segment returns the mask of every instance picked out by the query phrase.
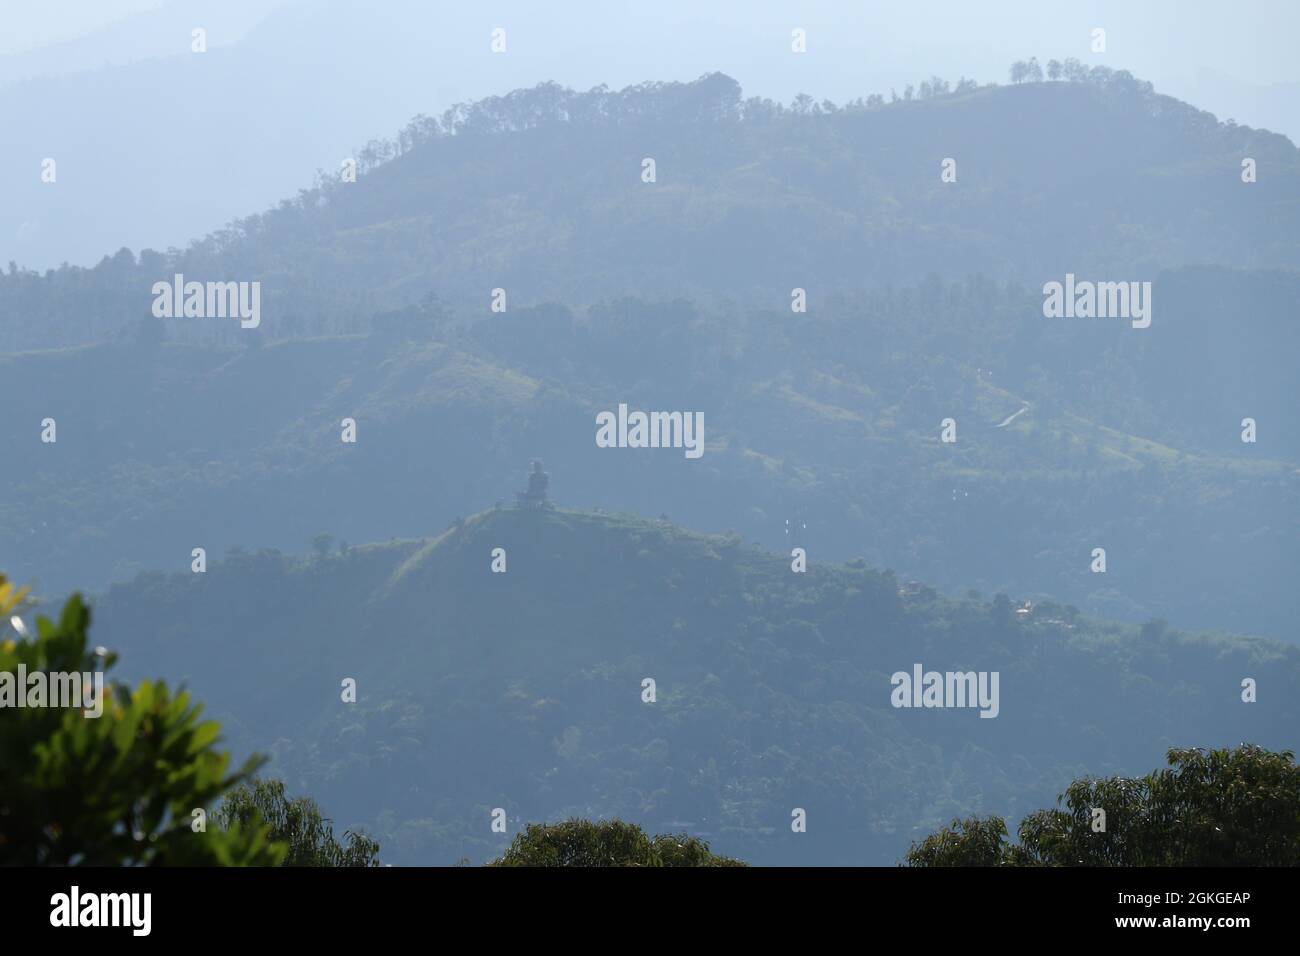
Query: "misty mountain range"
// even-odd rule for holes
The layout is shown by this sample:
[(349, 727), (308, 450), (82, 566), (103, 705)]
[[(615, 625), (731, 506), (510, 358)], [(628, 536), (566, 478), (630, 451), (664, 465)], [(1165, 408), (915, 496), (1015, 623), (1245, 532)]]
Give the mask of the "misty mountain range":
[[(334, 183), (175, 255), (122, 253), (95, 268), (0, 276), (3, 304), (5, 440), (18, 448), (47, 415), (62, 422), (64, 440), (7, 477), (4, 539), (48, 590), (92, 586), (179, 561), (196, 545), (297, 547), (322, 530), (359, 541), (434, 529), (509, 492), (521, 467), (540, 454), (560, 476), (563, 502), (673, 516), (705, 531), (735, 530), (771, 547), (797, 512), (813, 531), (819, 559), (865, 558), (942, 586), (1061, 597), (1095, 613), (1292, 637), (1297, 433), (1292, 372), (1300, 355), (1286, 210), (1298, 168), (1295, 148), (1283, 138), (1225, 126), (1105, 73), (1099, 83), (1043, 83), (831, 112), (745, 100), (729, 78), (582, 95), (542, 86), (423, 123), (396, 156), (374, 158), (355, 184)], [(594, 447), (594, 414), (621, 402), (706, 412), (711, 451), (693, 471), (665, 458), (609, 455)], [(1152, 327), (1140, 331), (1110, 320), (1045, 320), (1037, 284), (1071, 274), (1152, 280)], [(256, 330), (222, 319), (153, 319), (150, 287), (175, 275), (261, 281), (264, 319)], [(1141, 155), (1178, 156), (1157, 171), (1131, 173), (1129, 155), (1045, 146), (1043, 123), (1015, 124), (1028, 97), (1052, 98), (1071, 127), (1142, 131)], [(920, 145), (956, 128), (968, 139), (954, 184), (939, 183), (939, 149)], [(657, 143), (662, 181), (641, 183), (639, 143)], [(1101, 545), (1116, 557), (1106, 576), (1088, 573), (1086, 555)], [(1264, 165), (1260, 183), (1239, 182), (1242, 153)], [(338, 443), (342, 418), (360, 422), (357, 447)], [(1259, 421), (1263, 440), (1243, 445), (1240, 422)], [(808, 312), (790, 314), (791, 288), (807, 290)], [(938, 442), (940, 421), (957, 421), (958, 443)], [(1008, 206), (1037, 208), (1042, 216), (1007, 218)], [(505, 313), (490, 311), (493, 287), (507, 295)], [(986, 168), (999, 171), (994, 184), (967, 184)], [(960, 260), (992, 270), (952, 276)], [(1062, 224), (1064, 201), (1080, 225)]]
[[(722, 852), (765, 863), (893, 863), (916, 836), (962, 812), (1017, 813), (1046, 802), (1077, 774), (1142, 771), (1173, 745), (1288, 744), (1296, 722), (1300, 435), (1296, 407), (1300, 154), (1286, 136), (1222, 122), (1122, 71), (1094, 68), (1075, 80), (988, 87), (937, 80), (912, 97), (778, 103), (746, 95), (731, 76), (578, 92), (547, 83), (414, 119), (394, 138), (361, 149), (356, 183), (328, 169), (313, 188), (176, 250), (109, 253), (97, 266), (0, 272), (0, 446), (12, 452), (0, 482), (0, 565), (53, 599), (76, 588), (96, 592), (96, 639), (123, 651), (125, 672), (188, 681), (222, 721), (235, 749), (273, 754), (272, 770), (377, 834), (397, 862), (447, 863), (500, 852), (479, 817), (503, 805), (513, 821), (618, 813), (664, 830), (684, 821)], [(914, 665), (1002, 674), (999, 717), (891, 708), (889, 674)], [(597, 446), (596, 415), (621, 405), (702, 413), (705, 453)], [(1151, 284), (1151, 323), (1043, 316), (1043, 285), (1071, 278)], [(156, 316), (152, 287), (179, 274), (192, 281), (260, 282), (261, 322)], [(532, 458), (545, 460), (558, 510), (511, 507)], [(797, 843), (787, 823), (797, 805), (838, 823)], [(338, 703), (343, 676), (362, 688), (356, 709)], [(1259, 682), (1259, 703), (1242, 704), (1242, 679)], [(645, 676), (662, 688), (654, 705), (639, 697)], [(495, 547), (509, 552), (509, 572), (490, 571)], [(793, 548), (807, 552), (807, 574), (790, 571)], [(212, 556), (203, 574), (191, 573), (195, 547)]]

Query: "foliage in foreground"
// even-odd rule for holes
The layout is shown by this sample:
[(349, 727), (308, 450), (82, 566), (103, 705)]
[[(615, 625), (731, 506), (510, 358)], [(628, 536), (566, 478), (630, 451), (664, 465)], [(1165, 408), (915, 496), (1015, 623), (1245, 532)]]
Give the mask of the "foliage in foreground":
[[(265, 828), (254, 824), (223, 829), (200, 827), (194, 811), (205, 809), (256, 769), (255, 759), (232, 773), (229, 754), (215, 750), (220, 725), (200, 719), (201, 708), (185, 692), (173, 693), (161, 682), (143, 681), (134, 691), (124, 685), (104, 685), (101, 716), (84, 716), (80, 707), (32, 706), (0, 708), (0, 865), (272, 865), (279, 862), (285, 850), (267, 839)], [(75, 594), (66, 604), (57, 623), (41, 616), (36, 623), (37, 634), (0, 642), (0, 673), (25, 674), (92, 674), (112, 668), (117, 655), (87, 647), (90, 611)], [(0, 576), (0, 622), (9, 622), (25, 596)]]
[[(0, 865), (230, 865), (377, 866), (378, 843), (359, 833), (345, 832), (346, 846), (335, 839), (332, 828), (311, 798), (287, 799), (281, 781), (250, 779), (262, 760), (256, 757), (230, 772), (230, 755), (214, 749), (221, 729), (215, 721), (200, 721), (201, 706), (159, 682), (143, 681), (137, 689), (103, 683), (99, 701), (54, 701), (47, 691), (37, 706), (21, 706), (6, 698), (0, 708)], [(32, 674), (52, 688), (57, 674), (77, 674), (91, 683), (116, 663), (116, 654), (87, 647), (91, 614), (78, 595), (68, 600), (57, 624), (41, 616), (31, 637), (17, 615), (28, 594), (0, 575), (0, 634), (11, 629), (19, 639), (0, 641), (0, 672), (7, 680), (2, 693), (26, 695)], [(207, 809), (225, 794), (215, 826), (208, 826)]]
[[(910, 866), (1300, 866), (1300, 770), (1291, 751), (1272, 752), (1247, 743), (1231, 750), (1172, 749), (1168, 752), (1169, 767), (1139, 778), (1085, 778), (1074, 782), (1058, 800), (1059, 808), (1038, 811), (1024, 818), (1018, 830), (1019, 844), (1007, 843), (1007, 823), (998, 817), (960, 819), (910, 848), (905, 859)], [(1104, 830), (1096, 829), (1097, 810), (1105, 811)]]
[(747, 866), (744, 862), (712, 853), (705, 841), (682, 834), (669, 834), (650, 837), (637, 825), (618, 820), (598, 821), (571, 819), (557, 824), (529, 824), (501, 857), (487, 864), (493, 866), (635, 867), (680, 867)]
[(379, 844), (364, 834), (347, 830), (342, 844), (334, 835), (332, 824), (323, 817), (315, 801), (308, 797), (287, 798), (283, 781), (272, 779), (256, 779), (238, 785), (226, 795), (218, 814), (220, 825), (224, 828), (252, 826), (260, 821), (268, 826), (270, 839), (288, 846), (283, 866), (345, 867), (378, 867)]

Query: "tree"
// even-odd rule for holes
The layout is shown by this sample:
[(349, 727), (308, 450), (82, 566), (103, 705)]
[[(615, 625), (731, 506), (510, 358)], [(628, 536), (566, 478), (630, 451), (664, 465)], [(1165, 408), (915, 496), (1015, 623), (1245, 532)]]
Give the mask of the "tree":
[(1291, 751), (1272, 752), (1247, 743), (1231, 750), (1170, 749), (1167, 768), (1139, 778), (1077, 779), (1057, 801), (1064, 806), (1027, 815), (1018, 828), (1019, 846), (1005, 843), (1006, 825), (1000, 818), (960, 820), (910, 848), (905, 859), (912, 866), (1007, 865), (1034, 866), (1300, 866), (1300, 770)]
[(1043, 82), (1043, 71), (1036, 58), (1037, 57), (1031, 57), (1027, 65), (1027, 71), (1026, 78), (1031, 82)]
[[(1077, 780), (1062, 798), (1068, 809), (1041, 810), (1021, 823), (1020, 836), (1030, 862), (1051, 865), (1202, 866), (1259, 865), (1300, 865), (1300, 770), (1291, 751), (1271, 752), (1249, 744), (1237, 748), (1205, 751), (1197, 749), (1170, 750), (1167, 768), (1135, 780), (1118, 778)], [(1092, 831), (1093, 807), (1106, 810), (1106, 832)]]
[(1024, 82), (1028, 74), (1029, 69), (1027, 61), (1014, 61), (1010, 68), (1009, 75), (1010, 81), (1014, 84), (1018, 84)]
[(1047, 75), (1050, 80), (1055, 81), (1061, 78), (1063, 66), (1061, 62), (1055, 59), (1051, 59), (1047, 65)]
[(1089, 68), (1076, 58), (1070, 57), (1064, 60), (1062, 64), (1062, 75), (1066, 81), (1075, 82), (1085, 82), (1088, 78), (1089, 72)]
[(286, 797), (284, 782), (274, 779), (255, 779), (238, 786), (227, 794), (218, 813), (218, 821), (223, 828), (246, 827), (261, 823), (268, 826), (270, 839), (288, 845), (282, 866), (350, 867), (378, 867), (379, 844), (362, 833), (345, 830), (346, 845), (335, 839), (331, 822), (324, 818), (315, 802), (306, 796), (291, 800)]
[(488, 865), (495, 866), (554, 866), (577, 867), (665, 866), (680, 867), (720, 866), (746, 866), (741, 861), (713, 854), (705, 841), (681, 833), (648, 837), (637, 825), (617, 820), (595, 821), (572, 819), (556, 824), (529, 824), (524, 831), (516, 836), (505, 853)]
[(907, 854), (908, 865), (916, 867), (984, 867), (1006, 864), (1007, 845), (1005, 841), (1007, 830), (1005, 822), (1000, 817), (992, 816), (984, 819), (973, 817), (963, 820), (955, 819), (950, 826), (928, 837), (918, 845), (914, 844)]
[[(231, 773), (229, 754), (215, 750), (220, 728), (215, 722), (199, 720), (200, 708), (186, 693), (171, 693), (162, 682), (144, 681), (133, 691), (124, 685), (102, 685), (100, 717), (82, 714), (97, 709), (84, 695), (71, 706), (0, 707), (0, 865), (275, 865), (285, 850), (268, 839), (264, 827), (253, 825), (222, 829), (206, 826), (206, 808), (257, 769), (257, 758)], [(86, 647), (91, 614), (78, 594), (67, 600), (57, 624), (41, 616), (34, 639), (15, 627), (20, 639), (0, 642), (0, 674), (13, 675), (24, 667), (31, 685), (31, 675), (92, 674), (102, 674), (116, 663), (116, 654)], [(0, 577), (0, 622), (21, 608), (25, 594)]]

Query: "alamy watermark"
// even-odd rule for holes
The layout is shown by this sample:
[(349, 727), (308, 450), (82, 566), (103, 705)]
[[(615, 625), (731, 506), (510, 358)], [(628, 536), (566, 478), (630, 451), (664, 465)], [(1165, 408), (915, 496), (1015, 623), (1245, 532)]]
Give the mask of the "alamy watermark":
[(1150, 326), (1152, 315), (1152, 283), (1148, 281), (1095, 282), (1086, 280), (1076, 282), (1074, 273), (1066, 273), (1065, 282), (1049, 281), (1043, 285), (1043, 315), (1049, 318), (1116, 318), (1131, 319), (1132, 328), (1144, 329)]
[(596, 446), (602, 448), (683, 448), (686, 459), (699, 459), (704, 451), (704, 425), (702, 412), (655, 412), (629, 411), (626, 403), (619, 403), (617, 414), (611, 411), (601, 411), (596, 416)]
[(980, 708), (980, 718), (996, 718), (1000, 712), (999, 693), (1000, 672), (950, 672), (924, 671), (921, 663), (915, 663), (911, 673), (900, 671), (891, 675), (891, 703), (894, 708)]
[(57, 672), (35, 671), (28, 673), (26, 665), (19, 663), (16, 672), (0, 671), (0, 708), (77, 708), (82, 710), (85, 718), (98, 718), (103, 714), (104, 694), (104, 672)]
[(238, 318), (242, 328), (257, 328), (260, 324), (260, 281), (201, 282), (185, 280), (183, 274), (177, 273), (171, 283), (160, 281), (154, 283), (151, 290), (154, 297), (152, 315), (158, 318)]
[(79, 886), (73, 885), (68, 893), (56, 893), (51, 898), (50, 924), (54, 927), (129, 927), (135, 937), (149, 936), (151, 931), (151, 892), (107, 893), (81, 892)]

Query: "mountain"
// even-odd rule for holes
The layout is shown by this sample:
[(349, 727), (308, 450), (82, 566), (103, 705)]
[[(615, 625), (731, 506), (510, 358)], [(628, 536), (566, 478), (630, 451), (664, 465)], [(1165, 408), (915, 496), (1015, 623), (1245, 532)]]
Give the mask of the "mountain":
[[(193, 281), (260, 281), (265, 334), (276, 337), (360, 330), (374, 313), (416, 305), (432, 292), (456, 307), (487, 312), (493, 289), (504, 289), (513, 307), (559, 300), (574, 308), (616, 296), (686, 297), (703, 305), (781, 306), (799, 286), (816, 302), (838, 293), (975, 273), (1036, 287), (1069, 274), (1110, 281), (1151, 280), (1161, 270), (1191, 265), (1292, 269), (1300, 251), (1293, 196), (1300, 194), (1300, 153), (1284, 136), (1229, 124), (1151, 89), (1125, 72), (1097, 67), (1078, 80), (999, 87), (928, 85), (928, 98), (888, 104), (879, 95), (840, 106), (803, 97), (789, 107), (744, 94), (734, 79), (714, 73), (692, 83), (649, 83), (615, 92), (600, 87), (581, 94), (551, 83), (453, 108), (437, 118), (418, 116), (390, 142), (373, 141), (355, 155), (362, 175), (345, 183), (333, 164), (313, 188), (176, 251), (121, 250), (92, 269), (68, 267), (40, 274), (14, 267), (0, 278), (0, 349), (32, 349), (98, 341), (150, 314), (153, 284), (181, 272)], [(212, 325), (172, 324), (172, 335), (213, 335)], [(943, 160), (955, 160), (956, 182), (940, 181)], [(1257, 182), (1243, 183), (1241, 163), (1256, 162)], [(645, 159), (655, 160), (655, 182), (641, 181)]]
[[(614, 17), (596, 0), (540, 5), (510, 0), (464, 5), (406, 0), (158, 0), (146, 11), (80, 38), (0, 59), (0, 115), (5, 117), (6, 140), (22, 147), (1, 151), (0, 266), (11, 260), (42, 271), (65, 262), (88, 266), (120, 247), (168, 249), (299, 192), (320, 168), (332, 173), (373, 136), (396, 130), (417, 112), (440, 114), (450, 106), (551, 80), (582, 91), (603, 82), (615, 90), (649, 77), (682, 81), (717, 69), (739, 78), (748, 92), (788, 102), (801, 92), (842, 102), (931, 83), (930, 68), (940, 64), (947, 78), (1003, 79), (1012, 60), (1035, 52), (1045, 65), (1051, 56), (1113, 62), (1082, 52), (1095, 14), (1082, 10), (1046, 15), (1033, 2), (1008, 3), (995, 34), (984, 36), (987, 20), (978, 9), (950, 0), (917, 9), (812, 3), (794, 18), (809, 36), (809, 55), (790, 54), (791, 12), (731, 0), (702, 5), (671, 0), (646, 8), (625, 5)], [(1112, 5), (1103, 17), (1124, 63), (1168, 93), (1250, 125), (1297, 137), (1285, 86), (1260, 93), (1221, 75), (1188, 83), (1184, 75), (1205, 65), (1247, 76), (1291, 78), (1284, 38), (1293, 32), (1290, 12), (1257, 12), (1227, 33), (1209, 26), (1222, 19), (1214, 4), (1203, 3), (1175, 18), (1168, 11)], [(1084, 121), (1061, 140), (1068, 151), (1097, 130)], [(495, 55), (488, 44), (493, 29), (508, 29), (509, 53)], [(40, 181), (43, 158), (59, 161), (58, 186)], [(207, 29), (208, 53), (191, 54), (191, 30)], [(69, 31), (86, 18), (66, 14), (57, 22)], [(1129, 145), (1115, 138), (1111, 157), (1125, 156)], [(928, 170), (948, 152), (924, 158)]]
[[(437, 537), (320, 551), (307, 559), (265, 551), (235, 554), (200, 573), (143, 574), (94, 600), (96, 640), (120, 651), (126, 674), (183, 680), (223, 723), (233, 748), (271, 753), (270, 771), (316, 796), (342, 826), (366, 825), (380, 840), (389, 863), (442, 863), (497, 854), (523, 821), (615, 816), (707, 837), (716, 851), (758, 863), (893, 863), (912, 840), (961, 813), (1016, 815), (1046, 802), (1075, 776), (1145, 771), (1172, 745), (1289, 744), (1300, 698), (1300, 649), (1275, 642), (1116, 625), (1046, 601), (1022, 613), (1007, 598), (950, 600), (857, 562), (834, 566), (811, 557), (806, 573), (794, 573), (789, 554), (759, 550), (732, 536), (704, 536), (667, 522), (590, 512), (496, 508), (457, 522)], [(983, 720), (975, 708), (895, 708), (892, 674), (924, 670), (999, 672), (997, 716)], [(511, 834), (493, 835), (489, 823), (493, 807), (507, 810)], [(790, 832), (793, 809), (807, 811), (807, 834)], [(1242, 680), (1256, 680), (1259, 702), (1242, 703)], [(342, 702), (343, 679), (356, 681), (357, 702)], [(496, 548), (504, 549), (505, 573), (492, 571)], [(655, 702), (643, 701), (647, 677), (655, 682)]]
[[(732, 530), (775, 549), (797, 525), (816, 561), (868, 560), (957, 594), (972, 588), (1065, 600), (1092, 614), (1138, 622), (1153, 618), (1295, 640), (1297, 543), (1300, 538), (1300, 429), (1291, 413), (1300, 336), (1293, 319), (1300, 283), (1291, 273), (1186, 268), (1157, 275), (1152, 326), (1044, 319), (1038, 292), (973, 277), (816, 302), (807, 312), (702, 309), (684, 301), (611, 300), (581, 311), (553, 305), (484, 316), (430, 304), (376, 316), (369, 334), (264, 341), (254, 333), (243, 346), (129, 336), (100, 345), (0, 355), (0, 447), (13, 450), (15, 465), (0, 475), (0, 566), (22, 570), (48, 594), (130, 578), (141, 569), (185, 569), (196, 546), (215, 557), (233, 546), (298, 549), (319, 532), (357, 542), (426, 533), (493, 500), (510, 500), (520, 466), (535, 455), (548, 461), (564, 504), (671, 517), (709, 532)], [(596, 415), (619, 407), (701, 412), (705, 452), (695, 461), (678, 451), (597, 448)], [(1258, 442), (1240, 440), (1247, 416), (1258, 421)], [(1092, 573), (1091, 554), (1107, 549), (1107, 573)], [(341, 442), (345, 417), (357, 424), (356, 444)], [(57, 424), (57, 443), (40, 441), (46, 418)], [(945, 418), (955, 420), (955, 443), (940, 440)]]
[[(776, 550), (797, 530), (816, 563), (864, 559), (957, 596), (969, 590), (1067, 602), (1094, 616), (1296, 640), (1300, 481), (1300, 425), (1294, 419), (1300, 280), (1294, 267), (1296, 149), (1283, 137), (1222, 123), (1119, 72), (1093, 68), (1074, 81), (928, 91), (923, 99), (784, 106), (744, 96), (728, 76), (578, 94), (550, 84), (414, 121), (396, 143), (369, 148), (356, 183), (331, 183), (173, 254), (122, 251), (94, 268), (0, 275), (0, 444), (13, 458), (0, 475), (0, 564), (53, 594), (127, 580), (145, 569), (187, 569), (193, 549), (299, 549), (319, 533), (357, 542), (425, 534), (514, 492), (522, 463), (544, 457), (566, 506), (661, 515), (713, 534), (730, 530)], [(232, 320), (152, 317), (152, 284), (178, 271), (190, 278), (263, 282), (261, 323), (247, 330)], [(705, 454), (596, 447), (595, 416), (620, 406), (702, 413)], [(1151, 282), (1151, 324), (1044, 317), (1042, 288), (1065, 278)], [(940, 160), (957, 157), (958, 182), (940, 182)], [(1244, 155), (1258, 160), (1259, 182), (1240, 181)], [(640, 181), (646, 153), (657, 157), (658, 181)], [(791, 312), (793, 288), (807, 291), (808, 312)], [(487, 308), (496, 286), (509, 297), (504, 313)], [(357, 443), (341, 442), (344, 418), (357, 422)], [(57, 443), (41, 441), (47, 418), (57, 422)], [(1106, 573), (1093, 571), (1096, 548), (1107, 551)]]

